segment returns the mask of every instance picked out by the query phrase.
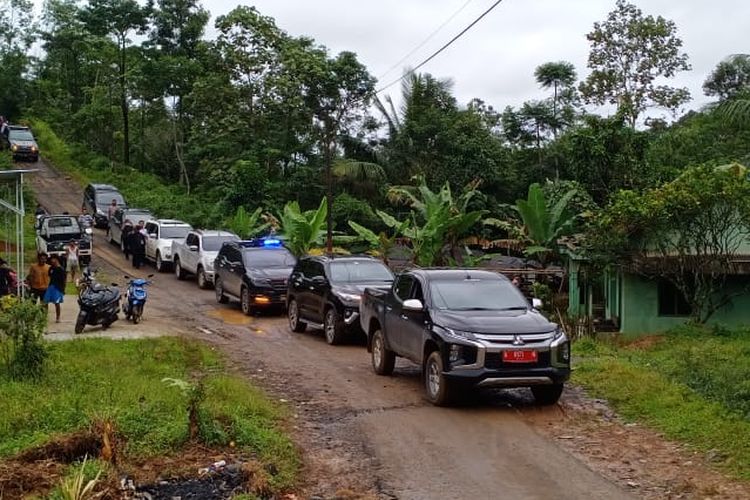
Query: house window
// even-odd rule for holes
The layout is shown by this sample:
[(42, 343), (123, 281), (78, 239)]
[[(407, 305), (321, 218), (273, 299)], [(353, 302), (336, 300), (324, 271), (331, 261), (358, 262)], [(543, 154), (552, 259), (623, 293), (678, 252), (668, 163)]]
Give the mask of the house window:
[(670, 282), (665, 280), (659, 280), (658, 285), (658, 312), (659, 316), (688, 316), (690, 313), (690, 307), (682, 292), (678, 290), (676, 286)]

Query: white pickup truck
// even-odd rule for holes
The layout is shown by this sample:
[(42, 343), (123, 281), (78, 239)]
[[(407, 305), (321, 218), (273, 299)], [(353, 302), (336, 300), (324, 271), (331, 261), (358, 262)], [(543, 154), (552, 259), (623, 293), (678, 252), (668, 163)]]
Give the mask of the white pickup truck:
[(220, 249), (225, 242), (241, 240), (238, 236), (228, 231), (208, 230), (194, 230), (189, 232), (183, 240), (173, 240), (171, 252), (174, 270), (176, 277), (181, 280), (189, 274), (197, 276), (198, 286), (202, 288), (208, 288), (214, 282), (214, 261)]
[(183, 240), (186, 236), (193, 228), (188, 224), (179, 220), (165, 219), (154, 219), (146, 222), (145, 229), (148, 235), (146, 243), (146, 259), (153, 262), (158, 272), (166, 271), (168, 266), (172, 265), (172, 242), (175, 240)]

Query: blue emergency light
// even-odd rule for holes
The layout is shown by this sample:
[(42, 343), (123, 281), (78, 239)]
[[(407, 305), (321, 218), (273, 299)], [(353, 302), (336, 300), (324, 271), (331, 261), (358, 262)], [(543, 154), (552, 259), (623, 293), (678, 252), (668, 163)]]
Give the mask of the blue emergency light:
[(281, 240), (277, 239), (263, 239), (262, 242), (262, 246), (267, 247), (280, 247), (283, 245), (282, 244)]

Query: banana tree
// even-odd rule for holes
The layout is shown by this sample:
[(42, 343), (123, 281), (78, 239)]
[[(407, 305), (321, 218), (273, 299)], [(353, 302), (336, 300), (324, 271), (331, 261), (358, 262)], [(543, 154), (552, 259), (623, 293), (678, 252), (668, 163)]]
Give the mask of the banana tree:
[(256, 236), (262, 233), (271, 227), (271, 222), (263, 222), (262, 209), (263, 208), (259, 207), (249, 215), (243, 206), (240, 206), (235, 213), (227, 222), (226, 226), (233, 232), (242, 238), (248, 238)]
[[(403, 228), (403, 234), (411, 240), (416, 263), (424, 266), (444, 264), (447, 259), (444, 250), (447, 245), (448, 255), (453, 255), (461, 237), (465, 236), (468, 231), (480, 221), (486, 211), (468, 211), (469, 201), (478, 193), (476, 183), (469, 184), (458, 197), (454, 197), (448, 182), (437, 192), (432, 191), (426, 184), (424, 178), (419, 177), (417, 186), (396, 186), (389, 189), (388, 196), (391, 201), (405, 203), (413, 209), (410, 222)], [(403, 224), (391, 217), (392, 220), (383, 219), (388, 226), (393, 228)]]
[(568, 234), (572, 229), (577, 216), (568, 209), (569, 203), (576, 193), (573, 189), (565, 193), (552, 207), (548, 207), (546, 198), (539, 184), (535, 183), (529, 186), (527, 200), (519, 199), (516, 203), (516, 208), (523, 222), (523, 234), (530, 244), (525, 250), (526, 255), (535, 255), (544, 263), (554, 254), (558, 238)]
[(382, 259), (386, 265), (389, 265), (388, 256), (391, 250), (395, 245), (395, 241), (398, 236), (403, 235), (409, 224), (408, 220), (400, 223), (392, 217), (384, 212), (378, 210), (376, 213), (387, 225), (393, 229), (393, 233), (390, 237), (383, 231), (377, 234), (373, 231), (353, 221), (349, 221), (348, 224), (357, 235), (358, 239), (368, 244), (374, 254)]
[(302, 211), (297, 201), (288, 202), (279, 217), (286, 246), (295, 255), (299, 257), (308, 253), (313, 247), (322, 245), (325, 240), (326, 232), (324, 228), (326, 222), (327, 212), (326, 198), (323, 198), (317, 210)]

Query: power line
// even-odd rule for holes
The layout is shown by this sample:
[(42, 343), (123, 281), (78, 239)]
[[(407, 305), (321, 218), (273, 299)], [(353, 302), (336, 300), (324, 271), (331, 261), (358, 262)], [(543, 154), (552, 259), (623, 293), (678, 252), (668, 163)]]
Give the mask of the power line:
[(384, 73), (379, 76), (378, 80), (382, 79), (407, 60), (419, 50), (423, 47), (436, 35), (444, 28), (464, 10), (473, 0), (467, 0), (464, 4), (430, 34), (418, 45), (392, 66)]
[(386, 90), (392, 86), (398, 83), (408, 76), (414, 73), (433, 59), (456, 41), (467, 32), (482, 19), (499, 5), (504, 0), (498, 0), (493, 4), (470, 24), (445, 44), (423, 61), (415, 67), (407, 72), (399, 78), (382, 87), (374, 93), (378, 94)]

